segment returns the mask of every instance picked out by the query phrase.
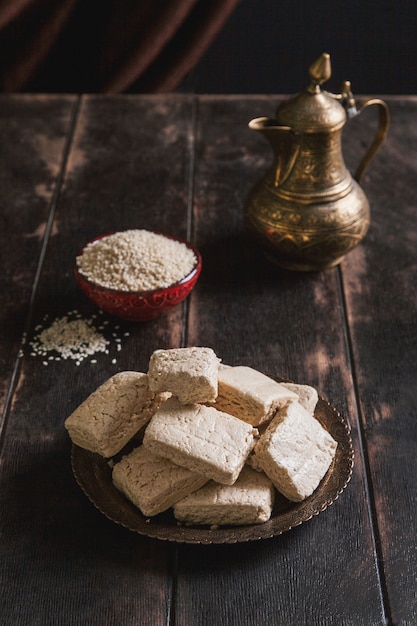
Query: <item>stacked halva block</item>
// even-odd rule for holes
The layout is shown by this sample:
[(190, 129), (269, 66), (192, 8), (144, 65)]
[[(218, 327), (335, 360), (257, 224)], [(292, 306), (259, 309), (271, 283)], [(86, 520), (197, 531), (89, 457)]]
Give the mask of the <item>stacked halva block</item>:
[(178, 523), (215, 526), (256, 524), (267, 521), (271, 516), (277, 490), (288, 499), (297, 502), (311, 495), (327, 472), (336, 453), (337, 443), (313, 416), (318, 397), (316, 390), (310, 386), (278, 382), (251, 367), (222, 365), (212, 348), (192, 347), (155, 351), (151, 356), (147, 373), (128, 371), (114, 375), (89, 396), (64, 422), (70, 436), (75, 444), (109, 459), (119, 454), (128, 442), (132, 442), (140, 429), (144, 430), (142, 442), (112, 464), (112, 483), (148, 518), (171, 508)]

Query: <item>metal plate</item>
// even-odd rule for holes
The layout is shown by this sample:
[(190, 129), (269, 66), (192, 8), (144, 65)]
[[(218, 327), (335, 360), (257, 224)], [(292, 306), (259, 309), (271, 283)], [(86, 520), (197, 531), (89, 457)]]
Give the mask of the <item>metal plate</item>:
[(337, 499), (348, 483), (352, 473), (354, 456), (350, 431), (346, 422), (335, 408), (321, 397), (315, 409), (315, 417), (333, 437), (338, 443), (335, 457), (327, 473), (313, 494), (302, 502), (297, 503), (291, 502), (278, 493), (271, 519), (261, 524), (213, 529), (205, 527), (179, 525), (174, 518), (171, 510), (148, 519), (113, 486), (111, 475), (111, 463), (99, 455), (83, 449), (75, 445), (72, 446), (72, 464), (73, 472), (78, 484), (91, 501), (106, 517), (132, 531), (154, 538), (176, 542), (209, 544), (236, 543), (270, 538), (281, 534), (321, 513)]

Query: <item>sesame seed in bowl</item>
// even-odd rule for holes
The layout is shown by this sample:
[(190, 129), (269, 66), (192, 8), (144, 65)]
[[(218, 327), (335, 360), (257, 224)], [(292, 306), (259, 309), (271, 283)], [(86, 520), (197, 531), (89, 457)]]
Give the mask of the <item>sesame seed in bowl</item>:
[(76, 257), (74, 267), (74, 275), (79, 285), (86, 295), (101, 309), (120, 318), (132, 321), (144, 321), (156, 318), (181, 302), (187, 297), (195, 285), (201, 271), (202, 261), (199, 251), (188, 241), (168, 234), (140, 229), (132, 229), (100, 236), (89, 242)]

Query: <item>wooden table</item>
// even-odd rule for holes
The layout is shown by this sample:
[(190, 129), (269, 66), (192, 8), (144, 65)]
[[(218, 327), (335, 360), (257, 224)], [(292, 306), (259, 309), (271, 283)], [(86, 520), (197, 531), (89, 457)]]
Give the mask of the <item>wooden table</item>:
[[(261, 626), (417, 624), (416, 457), (417, 421), (417, 98), (388, 98), (392, 117), (390, 135), (365, 177), (364, 186), (372, 207), (372, 225), (365, 239), (335, 270), (310, 274), (285, 273), (269, 265), (247, 241), (243, 231), (242, 208), (246, 194), (270, 162), (269, 146), (246, 126), (251, 117), (273, 114), (279, 99), (275, 96), (197, 97), (189, 95), (100, 97), (102, 96), (0, 96), (1, 167), (0, 198), (1, 277), (0, 308), (1, 409), (1, 623), (7, 625), (75, 626), (82, 625)], [(227, 545), (191, 545), (156, 540), (131, 532), (109, 520), (90, 503), (74, 480), (70, 463), (71, 444), (62, 423), (72, 410), (111, 374), (128, 369), (146, 371), (149, 356), (156, 349), (191, 345), (212, 346), (225, 363), (246, 365), (313, 386), (341, 412), (351, 426), (355, 455), (354, 473), (346, 490), (331, 507), (305, 524), (272, 539)], [(31, 353), (29, 345), (39, 325), (45, 325), (75, 309), (89, 317), (95, 311), (72, 280), (72, 262), (79, 247), (96, 234), (130, 228), (156, 229), (191, 238), (203, 253), (204, 269), (192, 297), (168, 315), (148, 324), (122, 324), (118, 330), (122, 349), (76, 364), (73, 360), (49, 361)], [(351, 168), (357, 163), (374, 117), (365, 113), (345, 128), (345, 156)]]

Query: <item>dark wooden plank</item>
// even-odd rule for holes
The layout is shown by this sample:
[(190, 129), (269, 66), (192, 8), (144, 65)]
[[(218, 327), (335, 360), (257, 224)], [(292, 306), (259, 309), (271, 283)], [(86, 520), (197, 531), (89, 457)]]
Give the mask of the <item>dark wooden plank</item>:
[(71, 120), (72, 109), (76, 101), (76, 97), (43, 97), (1, 96), (0, 101), (0, 122), (2, 165), (0, 172), (0, 262), (1, 268), (0, 313), (0, 324), (3, 331), (0, 336), (0, 415), (3, 411), (27, 318), (32, 286), (41, 254), (43, 239), (48, 227), (48, 221), (52, 206), (57, 179), (59, 175), (65, 147), (66, 136)]
[[(108, 625), (165, 624), (170, 605), (173, 548), (170, 544), (140, 537), (109, 521), (93, 507), (75, 483), (70, 466), (70, 442), (63, 425), (64, 420), (77, 405), (102, 382), (117, 371), (129, 369), (144, 370), (154, 348), (181, 344), (185, 304), (161, 320), (141, 325), (121, 324), (119, 329), (109, 320), (110, 355), (98, 354), (97, 364), (85, 359), (78, 368), (72, 360), (44, 363), (43, 359), (25, 352), (17, 388), (11, 406), (2, 459), (1, 519), (3, 553), (1, 560), (2, 579), (7, 592), (2, 599), (2, 622), (9, 624), (104, 624)], [(48, 314), (48, 322), (76, 309), (86, 318), (95, 310), (77, 288), (72, 277), (71, 268), (75, 253), (87, 239), (102, 232), (140, 227), (158, 229), (186, 235), (189, 222), (188, 210), (190, 154), (192, 135), (192, 100), (187, 98), (147, 99), (85, 97), (81, 102), (54, 222), (53, 235), (49, 240), (43, 269), (36, 292), (28, 341), (36, 334), (35, 328)], [(28, 196), (33, 188), (44, 183), (42, 172), (29, 162), (27, 176), (34, 179), (25, 189)], [(112, 332), (120, 338), (122, 349), (118, 351)], [(13, 166), (19, 168), (20, 157), (18, 152)], [(40, 215), (35, 213), (33, 220), (37, 226)], [(45, 124), (55, 122), (45, 117)]]
[(284, 273), (266, 263), (242, 234), (243, 203), (249, 188), (265, 170), (271, 157), (268, 145), (245, 128), (252, 116), (273, 115), (277, 102), (274, 98), (227, 98), (206, 97), (201, 99), (198, 122), (195, 187), (195, 225), (196, 239), (205, 260), (205, 268), (190, 307), (188, 344), (212, 346), (225, 363), (249, 365), (264, 371), (314, 385), (351, 421), (356, 457), (354, 475), (346, 491), (330, 509), (306, 524), (280, 537), (263, 542), (234, 546), (180, 547), (176, 608), (178, 623), (201, 625), (226, 623), (230, 625), (260, 624), (384, 624), (384, 615), (376, 566), (372, 529), (368, 516), (365, 475), (357, 429), (356, 403), (344, 333), (344, 322), (338, 270), (317, 274)]
[(417, 239), (416, 223), (417, 215), (417, 168), (414, 156), (417, 150), (417, 98), (409, 98), (406, 104), (397, 99), (389, 99), (392, 119), (391, 129), (386, 144), (365, 176), (364, 185), (372, 206), (372, 220), (369, 232), (362, 246), (348, 257), (343, 267), (343, 272), (357, 383), (361, 400), (360, 409), (371, 479), (370, 487), (373, 494), (381, 562), (392, 624), (412, 624), (417, 622), (416, 573), (417, 553), (416, 488), (417, 463), (415, 451), (417, 440), (416, 410), (417, 384), (417, 337), (416, 328), (417, 306), (417, 282), (416, 261)]

